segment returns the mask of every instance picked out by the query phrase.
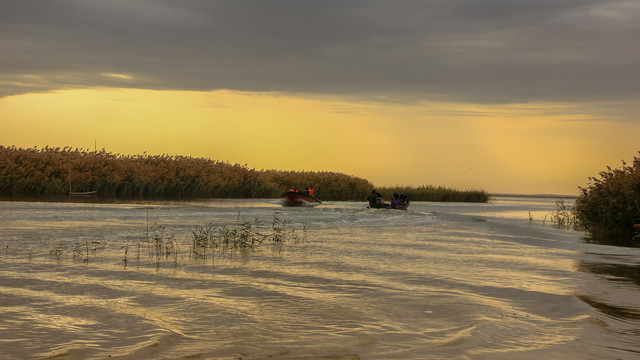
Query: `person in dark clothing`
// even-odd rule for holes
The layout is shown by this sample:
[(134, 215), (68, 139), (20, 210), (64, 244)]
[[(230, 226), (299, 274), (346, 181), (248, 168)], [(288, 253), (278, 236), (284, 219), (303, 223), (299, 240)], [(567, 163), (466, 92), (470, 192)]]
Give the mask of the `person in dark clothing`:
[(396, 193), (394, 193), (391, 202), (391, 208), (403, 208), (405, 205), (401, 197)]
[(367, 199), (369, 203), (369, 207), (372, 208), (379, 208), (380, 206), (382, 196), (374, 190), (373, 189), (371, 193), (367, 198)]

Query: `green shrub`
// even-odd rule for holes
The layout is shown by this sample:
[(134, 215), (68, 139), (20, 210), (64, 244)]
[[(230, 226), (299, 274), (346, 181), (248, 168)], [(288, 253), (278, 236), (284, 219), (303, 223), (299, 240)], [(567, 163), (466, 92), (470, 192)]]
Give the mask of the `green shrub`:
[(590, 233), (593, 239), (611, 242), (611, 241), (628, 242), (639, 240), (638, 235), (640, 228), (640, 158), (635, 156), (632, 165), (627, 165), (624, 161), (621, 168), (613, 169), (607, 166), (607, 171), (602, 171), (599, 178), (591, 178), (588, 187), (580, 189), (581, 193), (576, 202), (576, 212), (578, 219)]

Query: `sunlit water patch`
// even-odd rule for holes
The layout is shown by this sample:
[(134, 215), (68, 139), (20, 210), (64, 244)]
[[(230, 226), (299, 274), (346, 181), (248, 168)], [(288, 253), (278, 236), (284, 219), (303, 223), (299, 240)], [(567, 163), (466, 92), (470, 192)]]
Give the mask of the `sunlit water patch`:
[[(408, 211), (367, 209), (363, 202), (328, 202), (314, 208), (284, 208), (275, 200), (216, 200), (114, 204), (96, 203), (0, 202), (0, 244), (2, 248), (0, 267), (0, 359), (34, 359), (61, 356), (73, 359), (110, 358), (283, 359), (515, 359), (635, 359), (640, 351), (637, 339), (640, 334), (640, 249), (587, 244), (581, 232), (555, 228), (542, 217), (555, 209), (555, 199), (508, 199), (478, 204), (413, 203)], [(259, 237), (263, 242), (251, 248), (225, 248), (218, 237), (218, 247), (206, 248), (196, 257), (193, 246), (194, 233), (208, 224), (216, 229)], [(159, 256), (152, 247), (155, 235), (174, 247)], [(153, 233), (162, 225), (164, 233)]]

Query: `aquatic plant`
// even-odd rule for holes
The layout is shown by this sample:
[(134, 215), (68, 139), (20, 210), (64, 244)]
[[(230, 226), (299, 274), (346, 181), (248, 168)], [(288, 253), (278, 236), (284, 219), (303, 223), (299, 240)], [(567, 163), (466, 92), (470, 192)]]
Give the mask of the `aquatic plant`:
[(150, 228), (151, 239), (146, 238), (148, 253), (150, 258), (155, 260), (156, 264), (158, 264), (163, 260), (168, 259), (171, 255), (176, 265), (180, 254), (180, 249), (178, 241), (175, 234), (166, 230), (166, 226), (155, 224)]
[[(71, 182), (73, 192), (96, 191), (103, 197), (150, 198), (279, 198), (285, 190), (292, 186), (300, 189), (314, 185), (316, 197), (325, 200), (364, 200), (374, 186), (366, 179), (335, 172), (286, 171), (278, 170), (255, 170), (243, 165), (208, 159), (183, 156), (157, 155), (127, 155), (113, 154), (104, 150), (94, 151), (67, 147), (21, 148), (0, 146), (0, 194), (16, 195), (69, 194)], [(444, 187), (421, 186), (417, 187), (385, 187), (378, 190), (388, 199), (393, 192), (408, 194), (413, 201), (449, 201), (486, 202), (490, 196), (483, 191), (477, 190), (462, 191)]]
[(285, 242), (291, 236), (294, 240), (297, 239), (294, 228), (288, 226), (286, 220), (278, 218), (277, 216), (274, 216), (272, 226), (272, 231), (271, 240), (275, 243), (281, 244)]
[(234, 244), (234, 248), (239, 249), (247, 249), (252, 248), (258, 244), (262, 243), (262, 240), (260, 239), (260, 235), (257, 231), (260, 225), (259, 219), (255, 219), (255, 228), (253, 223), (244, 219), (238, 217), (239, 227), (236, 233), (236, 238)]
[(96, 190), (102, 197), (164, 198), (279, 198), (284, 190), (293, 185), (303, 187), (313, 184), (317, 190), (317, 196), (329, 200), (350, 200), (364, 197), (373, 185), (367, 180), (344, 174), (331, 172), (309, 172), (266, 170), (258, 171), (243, 165), (208, 159), (183, 156), (157, 155), (122, 155), (109, 153), (103, 149), (99, 151), (55, 147), (33, 148), (25, 149), (0, 145), (0, 193), (14, 195), (68, 194), (70, 178), (75, 192)]
[(444, 202), (487, 202), (490, 198), (490, 194), (482, 190), (462, 190), (440, 186), (423, 185), (421, 186), (392, 186), (379, 188), (375, 189), (386, 199), (390, 199), (394, 193), (407, 195), (409, 201), (421, 201)]
[(591, 177), (589, 185), (585, 188), (580, 188), (581, 193), (576, 202), (576, 216), (589, 232), (592, 239), (598, 241), (627, 243), (640, 241), (640, 157), (634, 157), (633, 164), (627, 165), (623, 160), (621, 168), (613, 169), (607, 165), (607, 170), (599, 173), (599, 178)]
[(61, 241), (58, 241), (50, 251), (49, 254), (54, 256), (59, 259), (62, 257), (65, 252), (67, 247), (65, 243)]
[(550, 217), (550, 221), (554, 224), (561, 227), (571, 227), (569, 226), (577, 227), (579, 223), (578, 223), (575, 211), (575, 206), (570, 206), (566, 205), (563, 199), (561, 199), (556, 201), (556, 210), (552, 212)]
[[(217, 246), (216, 239), (217, 239), (216, 235), (217, 227), (211, 223), (204, 226), (197, 226), (195, 230), (191, 232), (193, 236), (192, 243), (191, 254), (196, 257), (206, 260), (207, 252), (208, 248), (215, 249)], [(212, 256), (214, 255), (215, 251), (213, 251)]]
[[(212, 264), (215, 264), (215, 255), (218, 250), (222, 255), (235, 251), (247, 251), (252, 250), (267, 242), (280, 252), (284, 243), (290, 240), (297, 244), (299, 238), (294, 227), (289, 225), (285, 220), (280, 218), (275, 213), (270, 227), (266, 226), (258, 217), (250, 221), (238, 214), (235, 224), (230, 224), (216, 225), (212, 223), (202, 226), (196, 226), (191, 233), (191, 259), (206, 261), (209, 253), (211, 254)], [(302, 233), (303, 238), (307, 237), (308, 228), (303, 224)]]
[(89, 249), (88, 240), (86, 240), (84, 244), (80, 241), (76, 241), (74, 244), (73, 253), (73, 258), (76, 259), (81, 259), (85, 262), (89, 262)]
[(128, 256), (129, 246), (129, 242), (128, 239), (124, 246), (121, 247), (121, 249), (124, 249), (124, 259), (123, 257), (124, 266), (126, 269), (128, 262)]

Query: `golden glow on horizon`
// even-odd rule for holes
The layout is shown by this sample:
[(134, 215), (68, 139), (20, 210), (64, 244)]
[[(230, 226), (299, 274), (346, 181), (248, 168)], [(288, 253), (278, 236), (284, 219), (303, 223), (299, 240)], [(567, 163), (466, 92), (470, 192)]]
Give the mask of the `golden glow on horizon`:
[(479, 105), (430, 102), (411, 104), (393, 104), (354, 102), (344, 100), (295, 97), (280, 94), (248, 93), (225, 91), (200, 92), (121, 89), (83, 89), (14, 96), (0, 99), (1, 127), (0, 144), (24, 147), (67, 146), (93, 149), (94, 139), (100, 147), (114, 153), (187, 155), (245, 164), (250, 167), (289, 170), (336, 171), (366, 178), (378, 185), (443, 185), (462, 189), (479, 188), (492, 192), (555, 193), (577, 194), (577, 188), (608, 165), (618, 167), (621, 159), (630, 160), (637, 152), (635, 134), (640, 133), (640, 125), (598, 121), (587, 113), (580, 113), (576, 104)]

